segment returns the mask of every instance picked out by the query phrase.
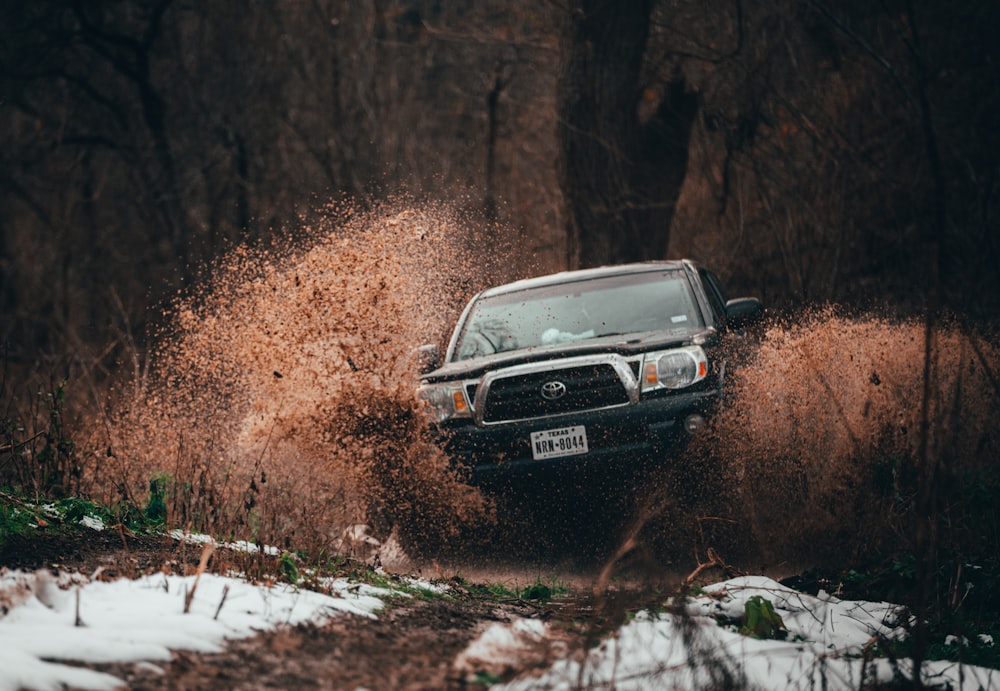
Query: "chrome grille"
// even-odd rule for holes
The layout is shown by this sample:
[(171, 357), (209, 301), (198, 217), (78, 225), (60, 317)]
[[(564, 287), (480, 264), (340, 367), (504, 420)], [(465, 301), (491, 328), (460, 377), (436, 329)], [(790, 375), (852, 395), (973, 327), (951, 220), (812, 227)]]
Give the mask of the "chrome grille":
[[(557, 369), (551, 369), (498, 377), (493, 380), (485, 394), (481, 419), (486, 424), (543, 417), (581, 411), (605, 408), (629, 404), (629, 394), (618, 372), (610, 363), (604, 362)], [(565, 387), (565, 394), (555, 399), (546, 399), (542, 394), (543, 385), (560, 381)]]

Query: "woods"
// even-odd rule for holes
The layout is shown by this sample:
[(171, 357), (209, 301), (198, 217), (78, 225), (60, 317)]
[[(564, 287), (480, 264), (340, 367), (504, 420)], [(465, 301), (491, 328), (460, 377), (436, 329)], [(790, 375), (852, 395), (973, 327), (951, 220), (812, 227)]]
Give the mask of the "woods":
[[(14, 507), (62, 498), (100, 500), (117, 522), (182, 526), (326, 556), (343, 544), (343, 531), (392, 509), (427, 540), (441, 542), (494, 513), (428, 441), (412, 397), (413, 347), (428, 342), (476, 290), (515, 278), (632, 260), (687, 257), (711, 266), (735, 294), (759, 296), (770, 314), (759, 341), (745, 344), (752, 366), (726, 374), (743, 388), (687, 470), (626, 498), (640, 509), (622, 555), (640, 544), (660, 557), (726, 546), (750, 564), (817, 562), (900, 596), (919, 614), (914, 649), (895, 652), (920, 661), (934, 635), (996, 633), (1000, 532), (997, 520), (997, 311), (1000, 306), (1000, 54), (1000, 4), (992, 0), (564, 0), (253, 0), (224, 4), (176, 0), (36, 0), (0, 4), (0, 498)], [(33, 532), (40, 524), (0, 502), (1, 520)], [(673, 493), (667, 481), (709, 487), (707, 503)]]
[(907, 311), (924, 304), (928, 245), (940, 248), (943, 305), (976, 318), (993, 314), (999, 293), (996, 203), (1000, 145), (995, 117), (1000, 79), (991, 38), (1000, 26), (1000, 11), (990, 2), (825, 3), (818, 0), (646, 0), (628, 4), (586, 0), (569, 3), (372, 1), (258, 2), (237, 6), (187, 4), (170, 0), (49, 1), (5, 5), (0, 20), (0, 336), (8, 363), (107, 372), (127, 341), (142, 343), (162, 301), (192, 283), (205, 265), (234, 243), (288, 244), (308, 215), (330, 200), (346, 198), (364, 208), (400, 193), (452, 203), (474, 222), (495, 220), (522, 249), (516, 260), (522, 274), (646, 258), (685, 256), (711, 261), (735, 287), (779, 306), (814, 301), (890, 304)]

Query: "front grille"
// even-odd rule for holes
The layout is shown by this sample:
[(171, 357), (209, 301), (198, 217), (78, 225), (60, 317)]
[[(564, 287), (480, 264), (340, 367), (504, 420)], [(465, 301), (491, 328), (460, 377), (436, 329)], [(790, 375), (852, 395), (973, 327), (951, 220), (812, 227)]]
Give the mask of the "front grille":
[[(598, 363), (562, 369), (529, 373), (497, 378), (490, 384), (482, 414), (483, 423), (494, 423), (512, 420), (520, 420), (623, 405), (629, 402), (628, 393), (616, 370), (609, 363)], [(550, 401), (542, 396), (542, 385), (558, 381), (565, 386), (565, 394)]]

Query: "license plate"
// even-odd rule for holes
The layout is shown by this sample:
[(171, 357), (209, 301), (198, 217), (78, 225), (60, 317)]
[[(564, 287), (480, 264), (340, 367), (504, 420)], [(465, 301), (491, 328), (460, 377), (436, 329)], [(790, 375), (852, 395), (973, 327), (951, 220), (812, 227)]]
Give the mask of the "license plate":
[(588, 448), (586, 430), (584, 426), (572, 426), (561, 428), (541, 431), (530, 433), (533, 457), (536, 460), (584, 454), (588, 453)]

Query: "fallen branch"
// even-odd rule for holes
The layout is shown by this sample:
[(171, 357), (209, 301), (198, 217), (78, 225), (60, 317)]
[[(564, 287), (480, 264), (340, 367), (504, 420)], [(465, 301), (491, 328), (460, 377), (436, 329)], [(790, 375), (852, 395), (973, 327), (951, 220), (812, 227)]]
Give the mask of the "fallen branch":
[(23, 441), (19, 442), (12, 442), (4, 446), (0, 447), (0, 453), (13, 453), (15, 449), (28, 445), (46, 434), (46, 432), (42, 431)]
[(717, 552), (712, 548), (707, 548), (708, 561), (704, 562), (699, 562), (698, 566), (685, 578), (682, 584), (684, 588), (688, 587), (705, 571), (711, 568), (717, 568), (721, 569), (724, 575), (728, 577), (735, 575), (743, 575), (740, 571), (725, 562)]

